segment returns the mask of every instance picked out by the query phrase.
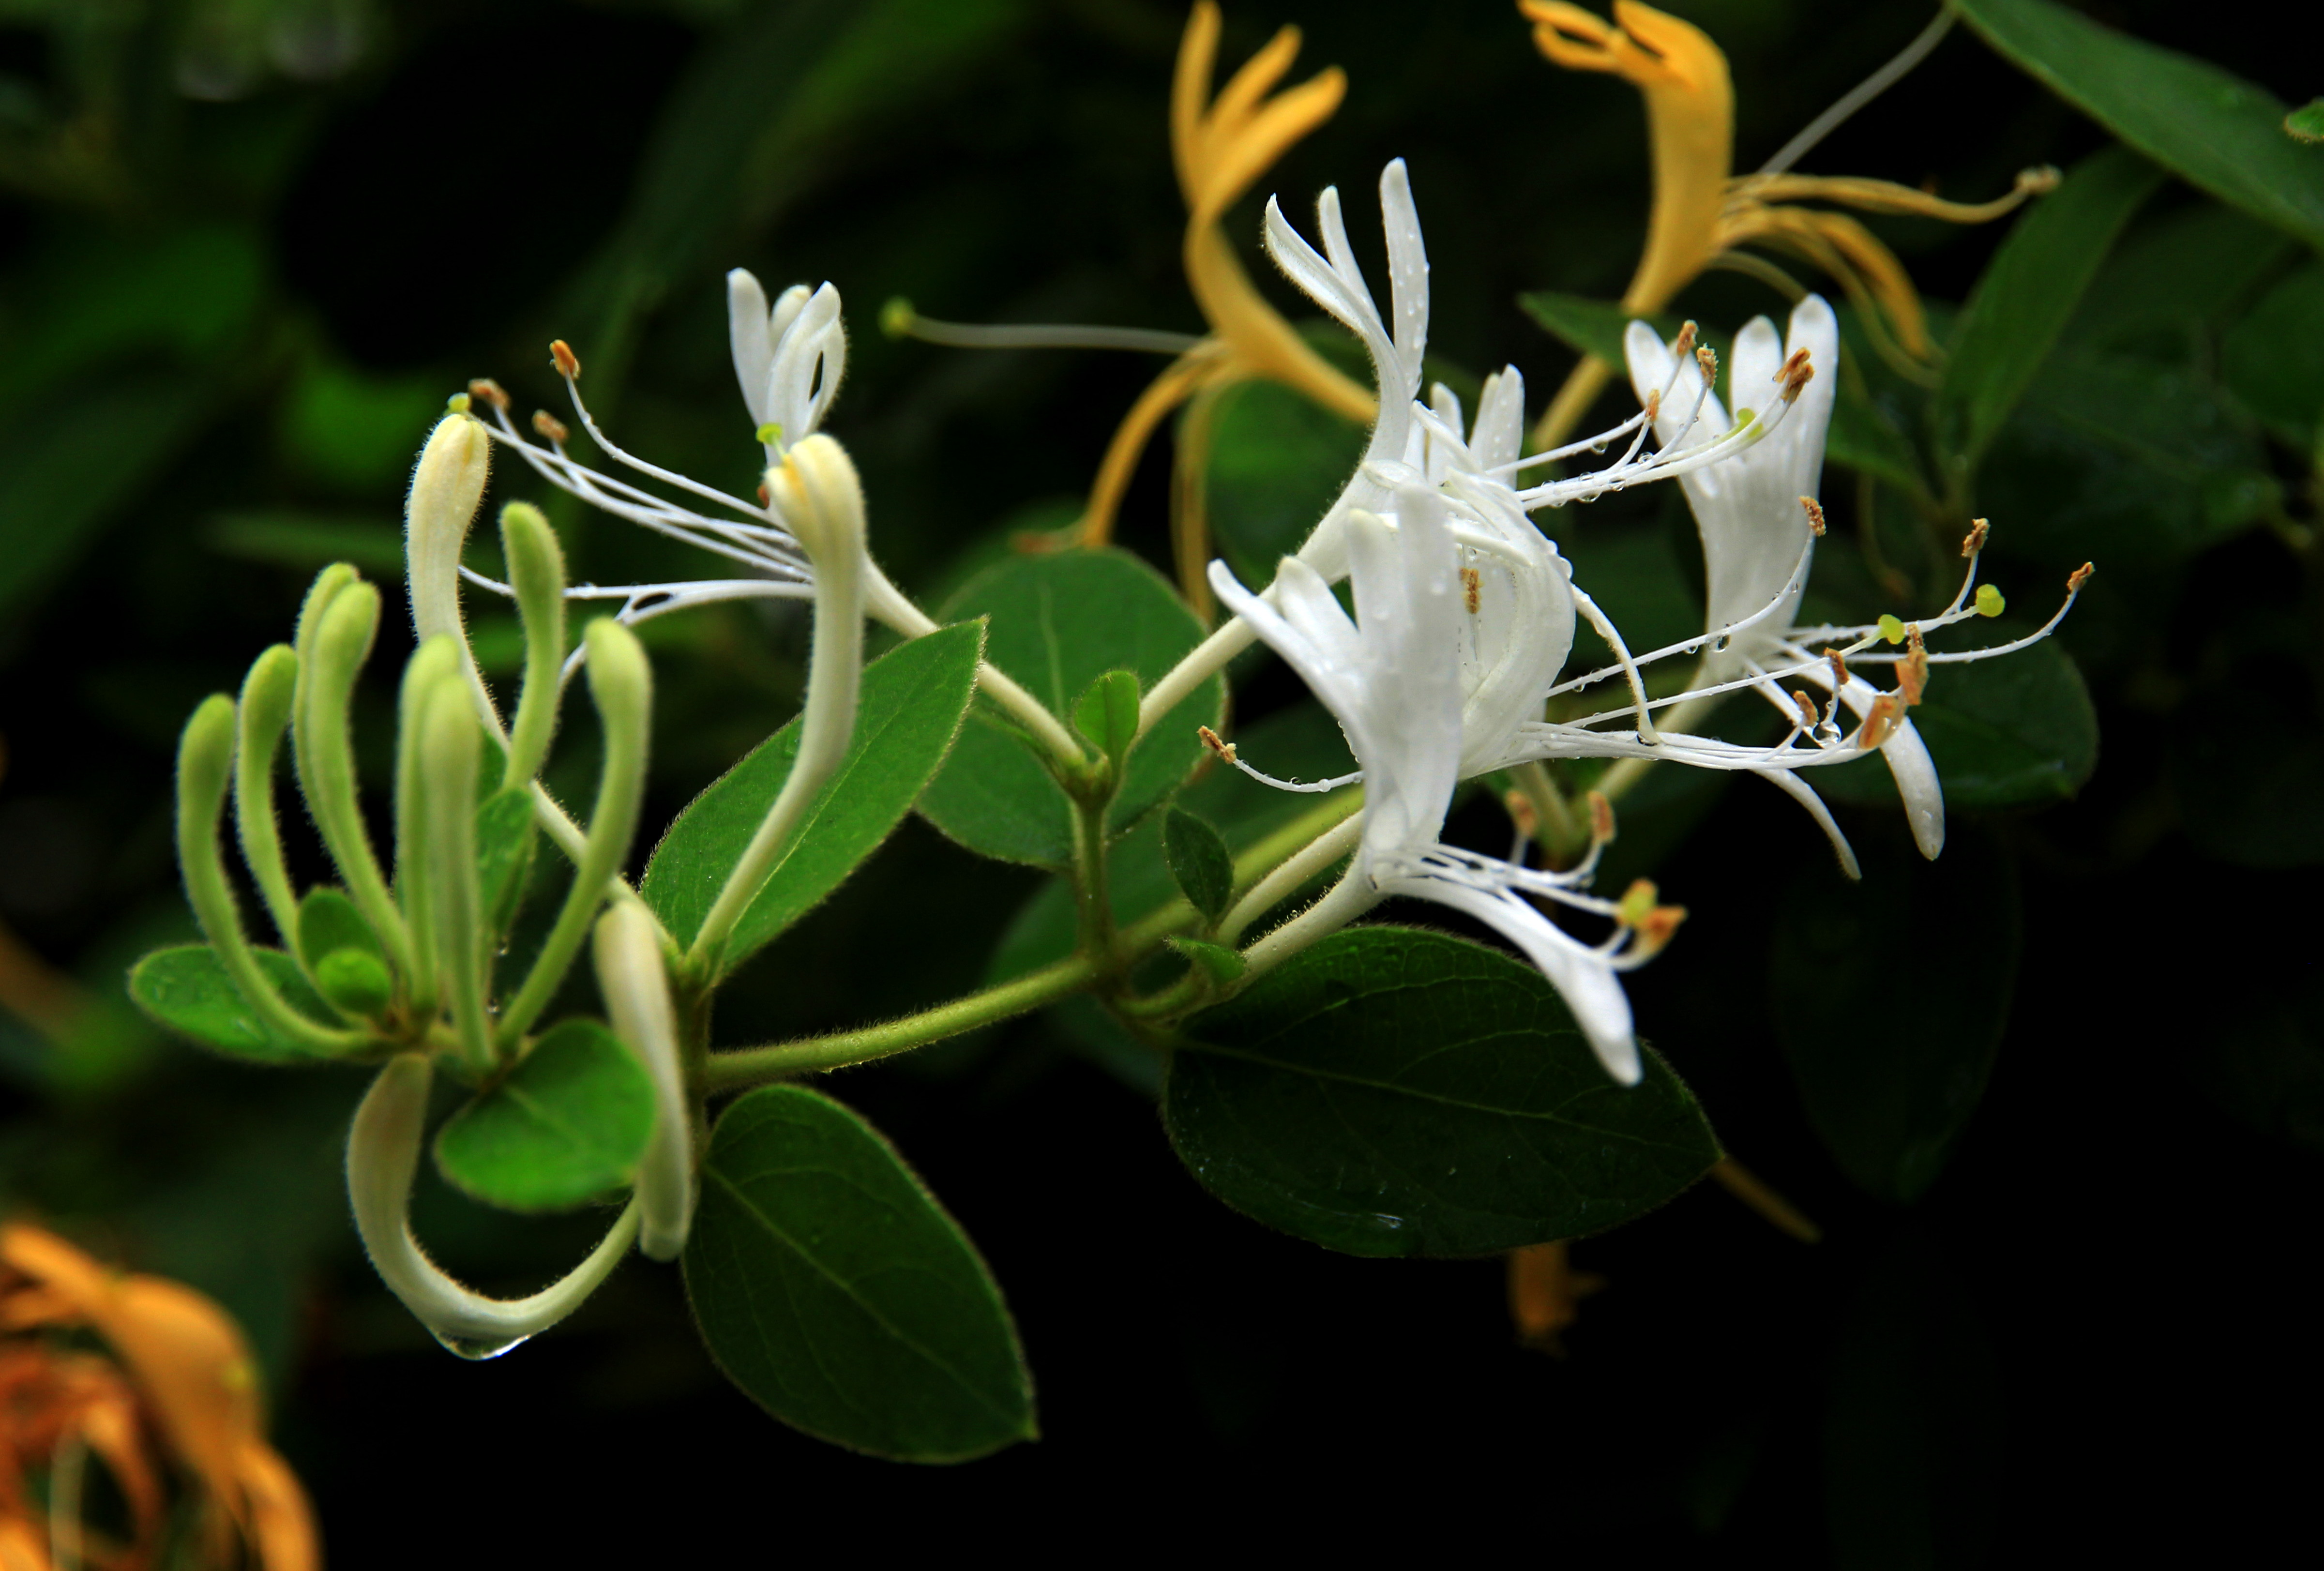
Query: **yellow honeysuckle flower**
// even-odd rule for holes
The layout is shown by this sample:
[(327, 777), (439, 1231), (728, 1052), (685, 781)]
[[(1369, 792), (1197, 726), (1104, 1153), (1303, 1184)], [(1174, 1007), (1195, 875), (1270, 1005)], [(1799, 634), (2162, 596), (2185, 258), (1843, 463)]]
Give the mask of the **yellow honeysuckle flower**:
[[(1258, 291), (1220, 227), (1226, 212), (1286, 150), (1332, 116), (1346, 94), (1346, 77), (1336, 66), (1269, 97), (1296, 56), (1302, 37), (1298, 28), (1286, 25), (1213, 97), (1211, 90), (1222, 22), (1215, 0), (1199, 0), (1189, 17), (1175, 71), (1169, 112), (1173, 160), (1188, 213), (1183, 252), (1189, 285), (1213, 331), (1185, 350), (1146, 389), (1124, 418), (1101, 463), (1083, 519), (1070, 539), (1078, 545), (1105, 543), (1139, 456), (1163, 418), (1176, 407), (1256, 376), (1278, 381), (1354, 421), (1369, 424), (1378, 412), (1374, 394), (1327, 363)], [(1178, 552), (1190, 598), (1206, 605), (1200, 483), (1202, 452), (1179, 456)], [(1190, 423), (1188, 445), (1200, 449), (1208, 421), (1199, 418)]]
[[(1847, 214), (1800, 208), (1793, 203), (1818, 199), (1865, 209), (1978, 224), (1998, 217), (2058, 181), (2054, 169), (2024, 171), (2008, 195), (1983, 204), (1955, 204), (1911, 188), (1879, 180), (1786, 173), (1783, 154), (1766, 170), (1737, 178), (1732, 171), (1734, 96), (1726, 57), (1701, 28), (1634, 0), (1615, 0), (1612, 23), (1565, 0), (1517, 0), (1542, 54), (1563, 68), (1614, 74), (1637, 87), (1646, 99), (1655, 193), (1646, 249), (1620, 304), (1635, 316), (1651, 315), (1708, 267), (1731, 267), (1796, 291), (1778, 268), (1738, 248), (1754, 243), (1790, 254), (1832, 276), (1858, 307), (1867, 331), (1885, 357), (1922, 374), (1935, 353), (1911, 278), (1892, 250)], [(1607, 363), (1590, 356), (1576, 367), (1534, 430), (1536, 447), (1553, 446), (1572, 429), (1611, 373)], [(1907, 67), (1941, 33), (1933, 29), (1898, 61)]]

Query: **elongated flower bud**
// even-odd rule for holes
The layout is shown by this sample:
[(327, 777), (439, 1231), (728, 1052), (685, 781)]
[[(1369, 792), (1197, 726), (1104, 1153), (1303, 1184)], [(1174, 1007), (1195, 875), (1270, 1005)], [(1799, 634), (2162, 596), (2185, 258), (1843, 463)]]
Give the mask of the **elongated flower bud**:
[(497, 727), (497, 714), (466, 642), (460, 603), (458, 570), (462, 549), (488, 481), (492, 444), (484, 424), (464, 411), (446, 416), (433, 430), (418, 459), (407, 501), (406, 527), (407, 573), (415, 632), (420, 642), (447, 633), (459, 642), (466, 675), (482, 716)]
[(675, 1010), (654, 919), (633, 901), (619, 901), (599, 919), (595, 933), (595, 972), (615, 1033), (638, 1057), (654, 1086), (656, 1113), (653, 1132), (641, 1163), (636, 1193), (641, 1213), (640, 1249), (650, 1259), (668, 1261), (683, 1251), (696, 1201), (690, 1123), (678, 1056)]
[(357, 581), (344, 586), (323, 614), (300, 663), (300, 708), (294, 720), (309, 773), (304, 782), (309, 811), (356, 907), (384, 943), (398, 969), (409, 975), (414, 967), (402, 916), (395, 906), (366, 833), (357, 793), (350, 722), (352, 690), (375, 637), (380, 612), (380, 593), (372, 584)]
[(275, 810), (272, 777), (276, 756), (294, 706), (300, 661), (290, 646), (277, 644), (263, 652), (247, 673), (237, 708), (239, 725), (234, 783), (237, 836), (244, 857), (284, 945), (295, 947), (297, 906), (282, 852)]
[(507, 569), (526, 634), (526, 658), (523, 686), (511, 731), (503, 786), (520, 785), (530, 780), (541, 767), (556, 726), (563, 663), (567, 652), (566, 569), (561, 545), (541, 511), (527, 503), (511, 503), (502, 511), (501, 531)]
[(475, 786), (482, 745), (477, 722), (463, 686), (441, 677), (425, 700), (420, 725), (428, 876), (442, 984), (464, 1055), (481, 1071), (492, 1063), (491, 1033), (486, 1013), (485, 942), (475, 836)]

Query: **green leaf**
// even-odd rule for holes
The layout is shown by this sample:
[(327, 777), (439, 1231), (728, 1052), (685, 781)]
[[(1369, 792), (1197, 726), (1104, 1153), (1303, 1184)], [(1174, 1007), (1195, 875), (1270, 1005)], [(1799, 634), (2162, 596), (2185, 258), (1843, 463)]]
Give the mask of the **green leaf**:
[(1925, 494), (1927, 489), (1919, 457), (1911, 441), (1870, 398), (1851, 391), (1844, 379), (1834, 402), (1826, 444), (1826, 459), (1895, 485), (1911, 494)]
[[(738, 921), (729, 947), (730, 967), (777, 936), (829, 894), (890, 835), (938, 770), (962, 725), (973, 689), (983, 631), (973, 623), (948, 627), (900, 646), (867, 667), (863, 675), (857, 724), (845, 758), (803, 818), (770, 877)], [(650, 862), (640, 892), (680, 945), (689, 944), (777, 795), (797, 756), (800, 723), (795, 718), (704, 791), (672, 824)]]
[(1822, 858), (1795, 874), (1777, 910), (1771, 974), (1776, 1032), (1811, 1122), (1844, 1171), (1863, 1189), (1884, 1199), (1910, 1202), (1933, 1181), (1984, 1093), (2006, 1021), (2022, 942), (2015, 864), (1996, 841), (1955, 824), (1939, 861), (1924, 862), (1900, 834), (1858, 838), (1864, 880), (1849, 883)]
[[(1057, 715), (1110, 670), (1128, 670), (1148, 689), (1204, 637), (1204, 627), (1165, 581), (1140, 560), (1117, 550), (1019, 556), (997, 565), (964, 586), (944, 609), (947, 621), (985, 615), (991, 622), (986, 657)], [(1053, 867), (1067, 865), (1073, 855), (1069, 806), (1064, 792), (1011, 723), (989, 705), (978, 704), (942, 772), (921, 798), (920, 809), (943, 833), (979, 855)], [(1130, 755), (1108, 818), (1115, 833), (1130, 826), (1175, 789), (1204, 755), (1196, 727), (1221, 724), (1225, 688), (1213, 677), (1162, 719)]]
[(1364, 429), (1286, 386), (1263, 379), (1250, 379), (1220, 391), (1205, 406), (1191, 406), (1180, 430), (1182, 441), (1198, 419), (1207, 425), (1208, 457), (1203, 472), (1207, 525), (1231, 568), (1247, 583), (1262, 584), (1270, 578), (1280, 558), (1296, 551), (1348, 482), (1368, 440)]
[(1118, 770), (1137, 737), (1140, 697), (1139, 684), (1135, 674), (1126, 670), (1113, 670), (1100, 677), (1083, 696), (1074, 710), (1076, 728)]
[(1935, 401), (1939, 447), (1963, 479), (1973, 474), (1983, 453), (2067, 324), (2120, 230), (2162, 180), (2161, 171), (2126, 149), (2109, 146), (2079, 163), (2061, 184), (2020, 217), (1975, 287), (1959, 321)]
[(632, 1180), (653, 1130), (653, 1086), (630, 1049), (596, 1020), (567, 1019), (546, 1031), (509, 1074), (461, 1108), (441, 1129), (433, 1147), (438, 1169), (452, 1185), (485, 1204), (521, 1213), (576, 1208)]
[[(2078, 668), (2053, 639), (1992, 661), (1932, 667), (1927, 698), (1909, 714), (1935, 765), (1949, 808), (1974, 810), (2046, 804), (2075, 796), (2096, 768), (2098, 741), (2097, 716)], [(1807, 781), (1829, 799), (1862, 805), (1886, 805), (1897, 801), (1892, 775), (1882, 759), (1867, 758), (1812, 772)], [(1952, 635), (1980, 634), (1978, 642), (2004, 642), (2028, 630), (2022, 624), (1978, 620)]]
[(1986, 1565), (1997, 1540), (2006, 1427), (2000, 1368), (1968, 1293), (1929, 1239), (1910, 1231), (1882, 1250), (1848, 1305), (1831, 1354), (1822, 1441), (1825, 1515), (1836, 1571), (1895, 1571), (1900, 1567), (1950, 1567)]
[[(1618, 370), (1626, 365), (1623, 340), (1628, 323), (1636, 315), (1618, 304), (1544, 290), (1520, 294), (1517, 303), (1527, 315), (1578, 354), (1600, 358)], [(1665, 314), (1650, 319), (1666, 341), (1675, 337), (1679, 323)]]
[(848, 1108), (803, 1087), (776, 1085), (740, 1097), (717, 1122), (705, 1162), (700, 1203), (682, 1262), (688, 1298), (707, 1347), (727, 1377), (778, 1419), (819, 1438), (890, 1459), (949, 1463), (980, 1456), (1037, 1435), (1029, 1372), (997, 1285), (973, 1244), (885, 1139)]
[(384, 960), (384, 949), (346, 892), (331, 886), (319, 886), (309, 891), (300, 900), (298, 915), (297, 949), (310, 968), (319, 965), (327, 956), (350, 949)]
[(1223, 986), (1240, 980), (1248, 970), (1248, 965), (1237, 951), (1222, 944), (1183, 937), (1175, 937), (1167, 940), (1169, 947), (1186, 957), (1215, 984)]
[(2278, 282), (2227, 334), (2221, 346), (2221, 372), (2227, 387), (2274, 434), (2306, 452), (2312, 450), (2324, 413), (2324, 263), (2311, 262)]
[(1190, 903), (1213, 923), (1226, 911), (1233, 892), (1234, 878), (1232, 857), (1217, 831), (1194, 815), (1175, 807), (1167, 812), (1162, 829), (1164, 856), (1173, 878)]
[(337, 1008), (354, 1017), (374, 1017), (383, 1013), (393, 999), (393, 977), (378, 955), (360, 948), (343, 948), (326, 953), (313, 966), (317, 990)]
[(2142, 223), (2119, 244), (2093, 282), (2068, 330), (2070, 340), (2094, 347), (2147, 347), (2160, 337), (2172, 362), (2188, 358), (2192, 331), (2222, 317), (2279, 264), (2294, 245), (2286, 236), (2236, 210), (2202, 201)]
[[(305, 1064), (326, 1060), (300, 1044), (275, 1036), (246, 1003), (208, 945), (195, 945), (158, 950), (142, 958), (129, 974), (129, 992), (140, 1009), (158, 1023), (201, 1045), (235, 1058), (269, 1064)], [(340, 1021), (308, 985), (290, 955), (269, 947), (253, 949), (261, 969), (295, 1010), (320, 1022), (339, 1025)]]
[(2296, 142), (2310, 145), (2324, 143), (2324, 97), (2319, 97), (2287, 113), (2282, 121), (2283, 131)]
[(529, 790), (520, 785), (497, 791), (480, 803), (476, 810), (476, 847), (481, 900), (489, 933), (505, 935), (516, 917), (526, 892), (538, 837), (536, 815)]
[(1332, 936), (1259, 979), (1236, 998), (1192, 1018), (1171, 1058), (1164, 1094), (1165, 1124), (1182, 1160), (1222, 1200), (1264, 1223), (1332, 1249), (1370, 1256), (1473, 1255), (1602, 1231), (1667, 1202), (1720, 1160), (1720, 1147), (1692, 1095), (1657, 1056), (1646, 1052), (1644, 1083), (1626, 1088), (1608, 1078), (1552, 985), (1535, 969), (1490, 949), (1438, 933), (1368, 927)]
[(2324, 246), (2324, 163), (2285, 135), (2285, 106), (2265, 90), (2210, 63), (2129, 37), (2049, 0), (1955, 0), (1955, 9), (1998, 51), (2135, 149), (2219, 199), (2317, 246)]

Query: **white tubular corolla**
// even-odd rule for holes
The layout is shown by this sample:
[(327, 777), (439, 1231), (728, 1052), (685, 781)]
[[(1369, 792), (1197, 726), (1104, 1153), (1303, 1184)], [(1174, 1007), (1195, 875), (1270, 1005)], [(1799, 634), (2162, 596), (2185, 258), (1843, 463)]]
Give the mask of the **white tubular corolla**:
[(681, 1252), (688, 1234), (696, 1196), (690, 1120), (678, 1046), (676, 1015), (656, 923), (637, 902), (615, 901), (596, 924), (594, 949), (596, 975), (614, 1032), (637, 1057), (653, 1085), (656, 1119), (636, 1184), (636, 1204), (641, 1218), (640, 1248), (649, 1258), (667, 1261)]

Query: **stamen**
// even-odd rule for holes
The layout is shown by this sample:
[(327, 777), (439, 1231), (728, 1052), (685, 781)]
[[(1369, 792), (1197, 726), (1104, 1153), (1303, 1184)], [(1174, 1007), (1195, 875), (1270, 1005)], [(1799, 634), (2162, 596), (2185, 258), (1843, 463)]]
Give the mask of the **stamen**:
[(1231, 765), (1239, 762), (1235, 744), (1225, 742), (1208, 725), (1199, 725), (1198, 730), (1199, 738), (1207, 750)]
[(1897, 664), (1898, 692), (1907, 708), (1920, 706), (1927, 682), (1930, 665), (1919, 626), (1914, 624), (1907, 628), (1910, 654)]
[(1778, 373), (1777, 380), (1782, 384), (1782, 396), (1786, 402), (1794, 402), (1812, 378), (1814, 372), (1808, 349), (1803, 347), (1794, 352)]
[(2070, 593), (2078, 593), (2095, 572), (2094, 563), (2086, 561), (2082, 566), (2069, 575), (2067, 586)]
[(1999, 616), (2006, 607), (2004, 594), (1992, 583), (1978, 586), (1975, 601), (1977, 614), (1988, 618)]
[(1827, 530), (1826, 517), (1818, 501), (1812, 496), (1801, 495), (1799, 501), (1808, 519), (1812, 535), (1818, 538), (1823, 537)]
[(1972, 559), (1982, 550), (1989, 533), (1989, 522), (1986, 518), (1974, 519), (1969, 531), (1963, 541), (1960, 554), (1963, 559)]
[(467, 385), (468, 393), (472, 399), (487, 404), (503, 413), (510, 408), (510, 401), (506, 392), (493, 380), (487, 377), (470, 380)]
[(1695, 360), (1701, 369), (1704, 386), (1707, 391), (1714, 385), (1717, 378), (1718, 362), (1716, 354), (1710, 345), (1699, 346), (1695, 351)]
[(1645, 403), (1645, 411), (1647, 421), (1651, 423), (1658, 418), (1662, 398), (1660, 390), (1648, 390)]
[(1479, 570), (1472, 568), (1462, 568), (1459, 570), (1464, 591), (1466, 611), (1472, 616), (1479, 614), (1480, 605), (1481, 578)]
[(1801, 716), (1801, 726), (1803, 730), (1812, 731), (1818, 726), (1820, 718), (1816, 707), (1804, 689), (1794, 689), (1790, 695)]
[(1895, 695), (1884, 693), (1874, 701), (1858, 729), (1856, 741), (1859, 750), (1869, 752), (1879, 748), (1895, 733), (1901, 721), (1901, 710)]
[(1616, 906), (1613, 915), (1618, 927), (1628, 929), (1636, 928), (1646, 922), (1657, 908), (1658, 892), (1656, 883), (1642, 878), (1633, 882)]
[(1823, 652), (1824, 656), (1830, 662), (1838, 686), (1844, 688), (1850, 679), (1844, 655), (1839, 649), (1827, 647)]
[(1689, 913), (1685, 907), (1656, 905), (1635, 924), (1636, 936), (1624, 958), (1638, 963), (1650, 959), (1667, 945)]
[(1512, 788), (1504, 794), (1504, 805), (1520, 840), (1530, 840), (1538, 830), (1538, 817), (1531, 801), (1523, 791)]
[(550, 348), (552, 361), (560, 376), (569, 382), (577, 380), (581, 374), (580, 363), (566, 341), (561, 339), (553, 340)]
[(1683, 323), (1680, 333), (1670, 347), (1674, 361), (1683, 363), (1692, 352), (1698, 335), (1698, 324), (1691, 319)]
[(1593, 846), (1602, 846), (1613, 840), (1616, 833), (1616, 820), (1613, 807), (1609, 798), (1600, 791), (1593, 790), (1588, 793), (1587, 800)]
[(569, 439), (569, 429), (545, 410), (537, 410), (533, 414), (531, 423), (536, 432), (558, 447), (562, 448)]

